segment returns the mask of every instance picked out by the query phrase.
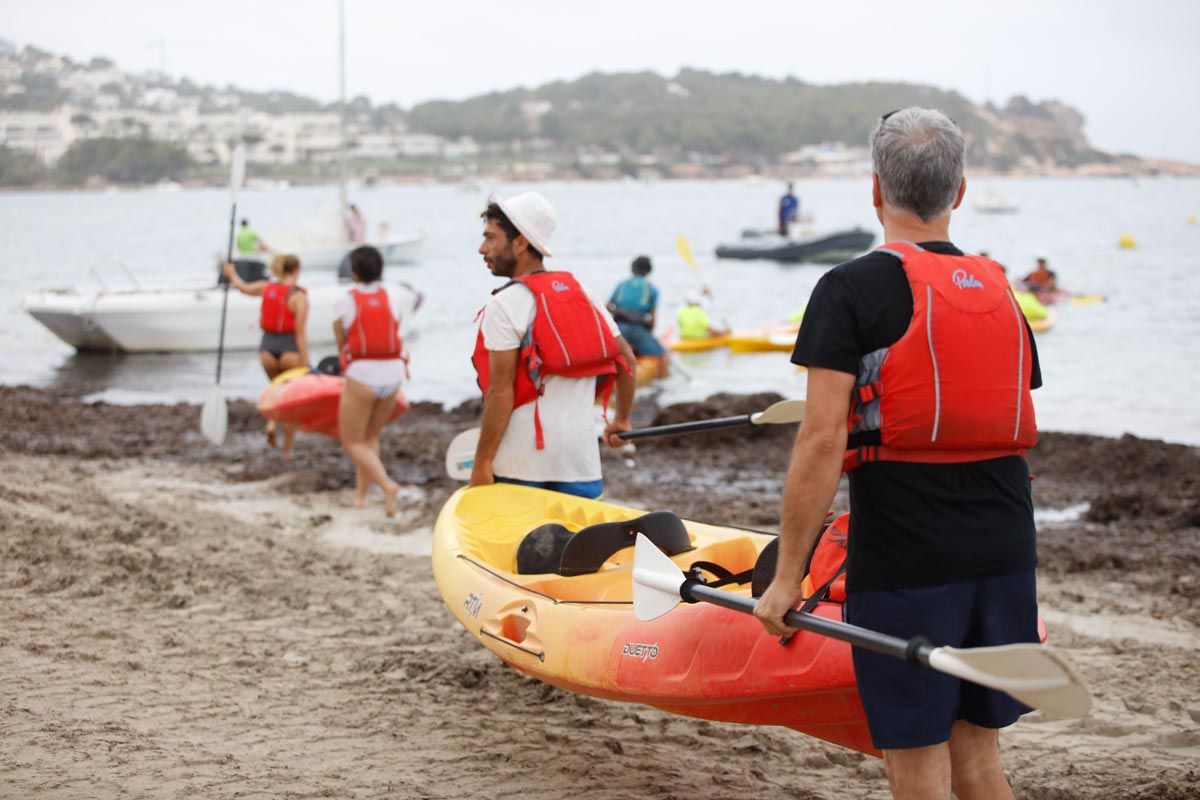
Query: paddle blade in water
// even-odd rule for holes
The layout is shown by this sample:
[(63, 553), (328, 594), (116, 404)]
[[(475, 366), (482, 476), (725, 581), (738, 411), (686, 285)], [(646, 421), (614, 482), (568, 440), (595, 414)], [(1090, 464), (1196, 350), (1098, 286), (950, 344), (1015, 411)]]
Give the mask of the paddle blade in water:
[(465, 481), (470, 479), (473, 468), (475, 452), (479, 440), (480, 428), (473, 428), (460, 433), (451, 442), (446, 452), (445, 466), (447, 474), (452, 480)]
[(959, 649), (948, 647), (937, 647), (929, 656), (930, 667), (978, 684), (1003, 691), (1025, 704), (1056, 718), (1070, 718), (1086, 716), (1091, 707), (1091, 697), (1087, 688), (1066, 662), (1050, 648), (1040, 644), (1015, 644), (993, 647)]
[(681, 569), (643, 534), (638, 533), (635, 542), (633, 574), (633, 603), (635, 616), (642, 621), (652, 620), (669, 612), (681, 602), (679, 590), (685, 578)]
[(219, 386), (214, 386), (202, 408), (201, 419), (201, 432), (212, 443), (219, 446), (224, 442), (227, 430), (228, 414), (226, 401)]

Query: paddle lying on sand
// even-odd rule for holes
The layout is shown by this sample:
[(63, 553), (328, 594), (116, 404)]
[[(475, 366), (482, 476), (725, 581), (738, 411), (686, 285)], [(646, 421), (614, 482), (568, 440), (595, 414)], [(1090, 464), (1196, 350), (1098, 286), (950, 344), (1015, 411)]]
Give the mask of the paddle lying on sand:
[[(201, 432), (211, 442), (216, 445), (222, 445), (226, 435), (228, 418), (227, 406), (220, 385), (229, 285), (228, 280), (224, 285), (215, 384), (202, 408), (201, 421)], [(226, 261), (231, 261), (234, 241), (238, 192), (244, 179), (246, 154), (244, 144), (240, 143), (235, 148), (232, 159), (230, 184), (231, 204), (230, 223)]]
[[(1091, 708), (1090, 692), (1068, 664), (1052, 650), (1041, 644), (1019, 644), (980, 648), (936, 647), (921, 636), (907, 640), (807, 613), (790, 611), (784, 619), (788, 625), (907, 661), (915, 667), (927, 667), (990, 688), (1006, 692), (1024, 704), (1058, 718), (1081, 717)], [(694, 579), (688, 579), (677, 565), (647, 538), (639, 534), (636, 539), (633, 572), (633, 602), (635, 615), (642, 620), (651, 620), (670, 612), (680, 601), (709, 603), (744, 613), (753, 613), (757, 601), (752, 598), (710, 587)]]
[[(803, 421), (805, 400), (785, 400), (773, 404), (762, 411), (741, 415), (643, 428), (622, 433), (619, 437), (625, 440), (713, 430), (744, 425), (787, 424)], [(447, 476), (454, 480), (469, 480), (472, 471), (475, 452), (480, 434), (480, 428), (472, 428), (459, 433), (448, 446), (445, 461)]]

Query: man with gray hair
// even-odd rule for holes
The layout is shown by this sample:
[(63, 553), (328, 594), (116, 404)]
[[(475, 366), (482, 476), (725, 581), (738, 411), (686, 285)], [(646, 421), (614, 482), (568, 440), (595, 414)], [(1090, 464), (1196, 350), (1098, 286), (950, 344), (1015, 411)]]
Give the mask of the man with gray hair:
[[(908, 108), (883, 116), (872, 133), (872, 201), (888, 243), (825, 274), (813, 290), (791, 360), (808, 368), (807, 415), (796, 439), (783, 496), (777, 574), (755, 611), (770, 634), (789, 633), (782, 616), (799, 603), (805, 564), (844, 470), (848, 472), (851, 519), (848, 541), (846, 620), (856, 625), (906, 638), (923, 634), (939, 645), (978, 647), (1039, 640), (1035, 589), (1036, 535), (1025, 450), (1037, 441), (1030, 390), (1042, 384), (1034, 340), (997, 263), (965, 254), (949, 242), (949, 219), (965, 194), (963, 133), (951, 119), (934, 109)], [(892, 792), (899, 798), (1012, 798), (998, 755), (998, 731), (1029, 710), (1007, 695), (855, 647), (852, 659), (872, 741), (882, 751)]]

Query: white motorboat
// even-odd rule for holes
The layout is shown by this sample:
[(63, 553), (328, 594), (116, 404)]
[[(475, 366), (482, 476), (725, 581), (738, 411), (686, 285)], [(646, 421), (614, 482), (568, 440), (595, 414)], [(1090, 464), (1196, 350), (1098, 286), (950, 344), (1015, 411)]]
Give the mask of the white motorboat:
[[(23, 297), (22, 308), (61, 339), (80, 350), (122, 351), (131, 353), (216, 351), (217, 347), (224, 289), (210, 285), (189, 287), (107, 288), (76, 288), (35, 291)], [(224, 347), (230, 350), (254, 350), (259, 346), (262, 334), (259, 326), (260, 300), (231, 289), (229, 294)], [(307, 328), (309, 347), (333, 344), (333, 308), (335, 300), (349, 289), (349, 284), (306, 285), (311, 308)], [(413, 316), (422, 299), (420, 293), (407, 283), (387, 281), (386, 289), (401, 299), (403, 336), (414, 331)]]
[(993, 192), (989, 192), (974, 201), (974, 208), (978, 213), (989, 214), (1014, 214), (1019, 211), (1019, 207), (1016, 203), (1012, 202)]
[[(300, 260), (303, 269), (310, 271), (332, 271), (338, 269), (346, 255), (354, 248), (364, 244), (376, 247), (382, 254), (385, 265), (396, 265), (415, 262), (419, 259), (424, 237), (420, 232), (392, 233), (386, 224), (378, 226), (378, 235), (361, 242), (351, 242), (340, 214), (334, 208), (300, 227), (275, 233), (263, 238), (273, 252), (295, 254)], [(260, 259), (265, 263), (272, 255), (264, 252), (261, 256), (238, 254), (239, 259)]]

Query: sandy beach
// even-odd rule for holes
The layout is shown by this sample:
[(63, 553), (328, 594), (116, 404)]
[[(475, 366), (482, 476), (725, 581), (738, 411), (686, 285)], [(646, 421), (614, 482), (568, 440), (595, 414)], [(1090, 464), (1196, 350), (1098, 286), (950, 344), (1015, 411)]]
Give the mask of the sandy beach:
[[(422, 402), (384, 433), (385, 464), (404, 486), (399, 517), (386, 520), (378, 493), (366, 509), (350, 508), (352, 468), (333, 440), (303, 435), (288, 466), (262, 442), (261, 423), (250, 403), (231, 403), (230, 440), (218, 450), (200, 438), (198, 406), (116, 406), (84, 402), (82, 390), (0, 388), (0, 797), (107, 798), (167, 797), (618, 798), (888, 798), (881, 761), (781, 729), (714, 724), (569, 694), (523, 677), (493, 657), (463, 631), (442, 604), (428, 562), (432, 522), (457, 485), (443, 476), (443, 451), (454, 434), (477, 423), (477, 403), (450, 410)], [(1003, 756), (1018, 798), (1200, 798), (1200, 449), (1141, 439), (1047, 433), (1031, 457), (1040, 522), (1040, 600), (1052, 643), (1063, 650), (1096, 695), (1094, 712), (1083, 720), (1051, 721), (1031, 713), (1003, 737)], [(642, 443), (634, 457), (606, 454), (607, 496), (615, 502), (658, 509), (669, 486), (671, 510), (687, 518), (773, 529), (793, 428), (765, 427)], [(635, 424), (664, 423), (761, 409), (778, 397), (758, 394), (669, 407), (641, 406)]]

